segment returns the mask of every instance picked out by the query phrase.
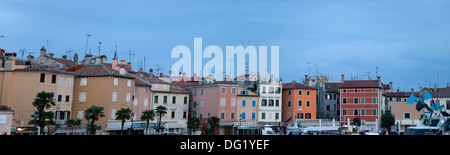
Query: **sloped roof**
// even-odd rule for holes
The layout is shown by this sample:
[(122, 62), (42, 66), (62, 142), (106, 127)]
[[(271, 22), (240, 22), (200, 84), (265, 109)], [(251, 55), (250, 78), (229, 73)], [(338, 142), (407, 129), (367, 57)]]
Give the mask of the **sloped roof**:
[(380, 88), (380, 87), (377, 80), (352, 80), (348, 81), (344, 81), (344, 83), (339, 87), (342, 88)]
[(308, 86), (298, 83), (294, 82), (296, 83), (284, 83), (283, 82), (282, 89), (304, 89), (317, 90), (316, 88), (309, 86)]
[(433, 98), (440, 98), (444, 97), (446, 98), (450, 97), (450, 87), (445, 87), (447, 88), (437, 88), (437, 90), (435, 91), (433, 91), (430, 93)]
[[(16, 69), (13, 71), (22, 72), (47, 72), (56, 73), (65, 74), (74, 75), (74, 73), (72, 72), (67, 71), (63, 70), (55, 69), (57, 68), (46, 67), (36, 63), (32, 63), (31, 61), (31, 67), (29, 66), (25, 68)], [(25, 61), (21, 62), (23, 60), (19, 60), (19, 62), (16, 59), (16, 65), (24, 65), (26, 64), (21, 64)]]
[(113, 69), (112, 69), (111, 65), (106, 64), (102, 63), (104, 64), (90, 65), (76, 65), (66, 69), (65, 71), (72, 71), (76, 76), (83, 77), (93, 77), (110, 76), (128, 78), (135, 78), (129, 75), (122, 75), (117, 71)]
[(340, 85), (341, 87), (342, 83), (325, 83), (325, 89), (327, 93), (338, 93), (339, 91), (338, 92)]

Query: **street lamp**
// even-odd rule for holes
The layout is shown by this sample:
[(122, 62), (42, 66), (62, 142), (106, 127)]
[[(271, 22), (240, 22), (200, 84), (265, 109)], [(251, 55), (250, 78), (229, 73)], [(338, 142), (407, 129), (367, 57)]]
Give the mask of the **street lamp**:
[(131, 129), (130, 130), (131, 134), (130, 135), (134, 134), (133, 133), (133, 119), (135, 114), (134, 113), (133, 111), (131, 114)]
[(40, 114), (39, 113), (38, 111), (35, 111), (34, 115), (33, 115), (35, 119), (34, 123), (33, 134), (36, 135), (36, 131), (35, 133), (38, 118)]

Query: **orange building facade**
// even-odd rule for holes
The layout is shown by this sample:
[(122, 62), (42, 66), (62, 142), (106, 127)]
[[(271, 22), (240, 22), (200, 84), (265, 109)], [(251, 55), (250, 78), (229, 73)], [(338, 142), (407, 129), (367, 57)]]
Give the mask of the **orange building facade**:
[(316, 111), (316, 92), (317, 92), (316, 88), (304, 85), (294, 81), (290, 83), (284, 83), (282, 89), (283, 87), (282, 94), (282, 121), (285, 121), (292, 117), (291, 121), (296, 120), (314, 120), (317, 118)]

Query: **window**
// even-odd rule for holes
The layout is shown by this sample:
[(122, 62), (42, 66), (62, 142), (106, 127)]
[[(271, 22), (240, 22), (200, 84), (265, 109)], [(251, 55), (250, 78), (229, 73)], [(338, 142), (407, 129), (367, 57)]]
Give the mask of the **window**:
[(66, 95), (65, 98), (65, 102), (69, 102), (70, 100), (70, 95)]
[(40, 82), (43, 83), (45, 82), (45, 75), (46, 74), (42, 73), (40, 75)]
[(275, 113), (275, 120), (278, 120), (279, 118), (279, 113)]
[(84, 120), (84, 111), (77, 111), (77, 119), (81, 119)]
[(301, 107), (302, 105), (302, 100), (298, 100), (298, 106)]
[(377, 98), (372, 98), (372, 103), (377, 103)]
[(148, 99), (144, 99), (144, 106), (147, 107), (148, 105)]
[(183, 119), (187, 118), (187, 112), (185, 110), (183, 113)]
[(300, 89), (298, 92), (299, 97), (300, 96), (302, 96), (302, 91)]
[(194, 92), (194, 96), (198, 95), (197, 94), (197, 89), (195, 89)]
[(307, 96), (310, 96), (310, 91), (307, 91)]
[(303, 119), (303, 113), (297, 113), (296, 117), (299, 119)]
[(361, 89), (361, 92), (365, 92), (365, 90), (363, 89)]
[(135, 86), (135, 88), (134, 92), (137, 93), (139, 89), (138, 86)]
[(376, 89), (372, 89), (372, 92), (376, 92)]
[(59, 86), (65, 85), (64, 84), (64, 78), (59, 78)]
[(264, 111), (261, 115), (261, 119), (265, 119), (265, 114)]
[(311, 119), (311, 113), (305, 113), (305, 119)]
[(375, 115), (373, 116), (377, 115), (377, 110), (375, 109), (372, 110), (372, 115)]
[(365, 103), (365, 98), (361, 98), (361, 102), (362, 104)]
[(82, 78), (80, 82), (80, 86), (86, 86), (87, 84), (87, 79), (86, 78)]
[(266, 87), (264, 85), (262, 88), (262, 93), (266, 93)]
[(113, 81), (113, 85), (117, 86), (118, 84), (118, 78), (114, 78)]
[(222, 94), (226, 94), (226, 87), (221, 87), (221, 92)]
[(116, 109), (112, 109), (111, 112), (111, 119), (115, 119), (116, 113)]
[(354, 115), (358, 115), (358, 110), (356, 109), (354, 109)]
[(66, 82), (66, 86), (71, 86), (71, 78), (69, 78), (65, 79), (68, 80)]
[(450, 110), (450, 100), (447, 100), (446, 103), (446, 109), (449, 110)]
[(252, 119), (255, 119), (256, 115), (255, 117), (256, 113), (254, 112), (252, 112)]
[(171, 114), (171, 118), (174, 119), (175, 117), (175, 111), (172, 111)]
[(154, 98), (154, 103), (158, 103), (158, 96), (156, 94)]
[(130, 93), (126, 93), (126, 104), (128, 105), (130, 103), (131, 97)]
[(226, 105), (226, 98), (221, 98), (220, 101), (220, 105), (221, 107), (225, 107)]
[(343, 98), (342, 103), (345, 103), (343, 104), (347, 103), (347, 98)]
[(342, 92), (345, 93), (346, 91), (346, 89), (343, 89)]
[(331, 100), (331, 94), (326, 94), (326, 100)]
[(342, 115), (345, 115), (343, 116), (347, 115), (347, 110), (342, 110)]
[(184, 104), (188, 104), (187, 103), (188, 98), (186, 97), (184, 97)]
[(245, 119), (246, 117), (245, 118), (246, 113), (244, 112), (242, 112), (241, 115), (241, 119)]
[(291, 107), (291, 101), (288, 101), (288, 107)]
[(358, 92), (358, 89), (355, 89), (354, 91), (355, 93)]
[(245, 107), (246, 105), (246, 100), (242, 100), (242, 107)]
[(329, 111), (330, 109), (330, 105), (326, 105), (326, 110)]
[(127, 87), (131, 87), (131, 80), (127, 80)]
[(354, 103), (357, 104), (358, 102), (358, 98), (354, 98)]
[(56, 84), (56, 75), (52, 75), (52, 79), (51, 82), (52, 84)]
[(236, 89), (237, 88), (233, 87), (231, 89), (231, 94), (236, 94)]
[(200, 89), (200, 95), (203, 95), (204, 93), (204, 89), (202, 89), (204, 88)]
[(172, 104), (175, 104), (176, 102), (176, 96), (173, 96), (172, 99)]
[(269, 93), (272, 94), (274, 93), (274, 87), (269, 87)]
[(220, 119), (225, 119), (225, 114), (226, 113), (222, 112), (220, 114)]
[(145, 89), (145, 93), (149, 93), (149, 88), (147, 86)]
[(262, 103), (261, 106), (267, 106), (267, 99), (262, 99)]
[(167, 103), (167, 96), (163, 96), (163, 103)]
[(236, 98), (231, 98), (231, 107), (235, 107), (236, 105)]
[(112, 95), (112, 102), (117, 102), (117, 92), (113, 92)]
[(310, 107), (310, 101), (306, 101), (306, 107)]
[(256, 100), (252, 100), (252, 107), (256, 107)]
[(275, 92), (276, 94), (280, 94), (281, 92), (281, 87), (274, 87), (276, 88)]
[(79, 102), (86, 102), (86, 93), (80, 93), (79, 96)]
[(361, 109), (361, 116), (365, 116), (365, 109)]
[(203, 107), (204, 105), (204, 100), (202, 99), (200, 99), (200, 107)]
[(278, 108), (279, 104), (279, 100), (275, 100), (275, 106), (277, 106)]
[(269, 99), (269, 106), (274, 106), (274, 100), (273, 99)]
[(289, 89), (288, 94), (290, 97), (291, 95), (291, 91)]
[(62, 95), (58, 95), (57, 98), (57, 102), (61, 102), (62, 100)]
[(135, 108), (138, 104), (138, 98), (135, 98), (133, 102), (133, 106), (135, 106)]

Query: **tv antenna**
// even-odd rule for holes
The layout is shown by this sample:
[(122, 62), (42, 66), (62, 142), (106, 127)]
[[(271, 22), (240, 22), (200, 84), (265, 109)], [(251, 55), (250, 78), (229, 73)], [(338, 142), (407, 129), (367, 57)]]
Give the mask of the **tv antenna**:
[(87, 54), (88, 44), (88, 40), (91, 35), (92, 34), (86, 34), (88, 33), (84, 34), (88, 37), (87, 38), (85, 49), (85, 56)]
[(101, 46), (102, 42), (98, 41), (97, 41), (99, 45), (98, 46), (98, 58), (100, 56), (101, 48)]
[[(136, 55), (133, 53), (132, 54), (130, 49), (128, 55), (129, 57), (129, 63), (133, 62), (132, 61), (132, 56)], [(132, 69), (132, 68), (131, 67), (131, 69)]]
[(25, 47), (24, 49), (20, 49), (20, 52), (18, 53), (21, 53), (21, 60), (25, 60), (23, 59), (24, 53), (33, 54), (35, 53), (33, 52), (24, 52), (26, 51)]
[(160, 71), (164, 70), (161, 68), (160, 69), (160, 65), (158, 64), (157, 64), (155, 70), (157, 74), (155, 75), (159, 75)]

